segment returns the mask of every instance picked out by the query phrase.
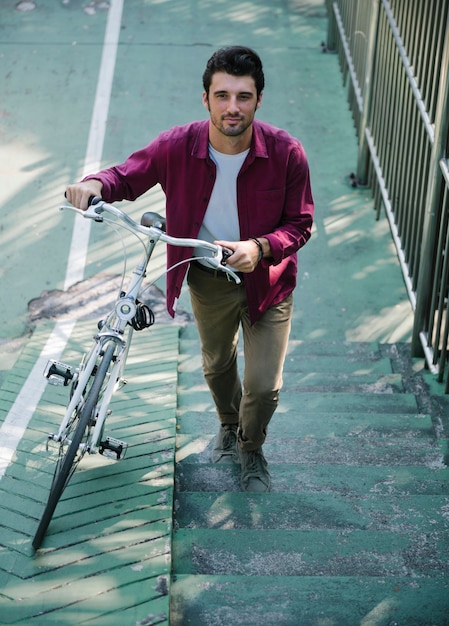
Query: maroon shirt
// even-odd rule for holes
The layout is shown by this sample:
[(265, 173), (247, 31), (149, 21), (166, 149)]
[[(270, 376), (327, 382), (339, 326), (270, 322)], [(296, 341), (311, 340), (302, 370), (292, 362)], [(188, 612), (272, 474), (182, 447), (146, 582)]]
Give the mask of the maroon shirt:
[[(253, 237), (266, 237), (271, 245), (272, 258), (262, 260), (252, 273), (245, 274), (244, 280), (251, 322), (255, 322), (268, 307), (285, 299), (296, 286), (297, 264), (297, 252), (310, 238), (313, 219), (313, 204), (307, 159), (301, 143), (289, 133), (255, 119), (251, 147), (237, 178), (237, 199), (241, 241)], [(166, 209), (167, 231), (171, 236), (197, 238), (215, 182), (216, 168), (209, 156), (209, 119), (164, 131), (146, 147), (134, 153), (121, 165), (104, 170), (86, 178), (95, 178), (103, 183), (102, 197), (107, 202), (134, 200), (159, 182), (166, 194)], [(185, 263), (167, 274), (167, 309), (173, 317), (176, 300), (180, 294), (187, 267)], [(167, 246), (167, 263), (169, 267), (191, 256), (191, 249)]]

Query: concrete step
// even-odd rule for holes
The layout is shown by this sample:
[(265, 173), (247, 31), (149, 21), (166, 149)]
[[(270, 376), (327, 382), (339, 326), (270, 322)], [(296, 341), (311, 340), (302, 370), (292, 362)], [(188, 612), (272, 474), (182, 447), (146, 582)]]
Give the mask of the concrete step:
[[(269, 437), (264, 445), (264, 453), (269, 463), (288, 463), (293, 466), (307, 464), (344, 465), (357, 467), (362, 466), (389, 466), (393, 465), (406, 467), (421, 466), (437, 469), (444, 468), (447, 455), (447, 440), (438, 441), (419, 438), (390, 438), (330, 437), (325, 439), (311, 437), (297, 438)], [(214, 435), (177, 435), (177, 462), (183, 462), (187, 457), (190, 463), (204, 464), (209, 462), (214, 439)]]
[[(412, 393), (381, 393), (325, 392), (321, 390), (313, 391), (299, 391), (284, 389), (282, 393), (280, 411), (292, 410), (299, 413), (324, 412), (330, 413), (334, 412), (367, 413), (409, 413), (413, 414), (418, 413), (417, 399)], [(178, 409), (182, 411), (187, 409), (197, 411), (213, 410), (213, 407), (209, 391), (202, 385), (197, 386), (193, 383), (186, 388), (179, 390), (178, 401)]]
[[(287, 464), (269, 464), (272, 480), (272, 491), (276, 493), (316, 494), (328, 494), (343, 497), (361, 497), (369, 493), (376, 497), (384, 496), (431, 495), (449, 495), (449, 467), (437, 470), (421, 466), (358, 466), (319, 464), (311, 465), (310, 463), (298, 464), (293, 467)], [(185, 462), (178, 464), (176, 474), (176, 487), (178, 492), (241, 492), (239, 466), (231, 467), (221, 464), (197, 464)]]
[[(404, 392), (402, 377), (400, 373), (392, 371), (391, 359), (386, 357), (373, 357), (371, 352), (356, 357), (343, 354), (335, 354), (319, 356), (306, 353), (295, 356), (289, 353), (286, 359), (284, 370), (284, 391), (340, 391), (382, 393), (400, 393)], [(189, 385), (200, 385), (203, 381), (200, 359), (196, 356), (194, 369), (191, 361), (184, 365), (187, 369)], [(181, 360), (181, 372), (180, 385), (184, 384), (182, 378), (183, 368)], [(192, 348), (194, 343), (192, 339)]]
[(337, 571), (336, 576), (271, 576), (177, 575), (172, 587), (171, 617), (170, 626), (219, 626), (231, 624), (238, 626), (356, 626), (366, 625), (391, 626), (395, 624), (403, 626), (447, 626), (449, 609), (449, 583), (447, 578), (424, 578), (416, 579), (405, 576), (384, 577), (356, 576), (342, 577)]
[[(432, 539), (434, 533), (449, 531), (449, 522), (447, 512), (448, 500), (446, 495), (379, 496), (375, 494), (345, 497), (339, 494), (311, 493), (298, 494), (292, 493), (281, 493), (255, 494), (223, 492), (177, 492), (175, 503), (175, 521), (177, 529), (230, 530), (276, 530), (281, 534), (286, 530), (331, 530), (351, 531), (356, 530), (371, 531), (375, 530), (417, 534), (424, 540), (426, 533), (430, 534), (428, 539)], [(446, 545), (446, 567), (449, 572), (449, 556)]]
[(449, 554), (447, 550), (449, 477), (447, 440), (437, 439), (432, 417), (420, 393), (420, 383), (403, 377), (410, 365), (404, 362), (403, 351), (390, 344), (291, 342), (286, 361), (281, 402), (270, 425), (264, 450), (272, 477), (271, 494), (242, 493), (238, 464), (212, 464), (209, 457), (219, 425), (208, 389), (203, 381), (196, 337), (181, 338), (176, 447), (176, 481), (173, 546), (173, 579), (171, 591), (171, 626), (195, 625), (280, 626), (355, 625), (365, 624), (423, 626), (448, 624), (449, 597), (448, 590)]
[[(362, 530), (328, 529), (317, 530), (265, 529), (257, 532), (247, 529), (208, 530), (188, 528), (179, 530), (175, 535), (173, 547), (178, 573), (195, 575), (288, 576), (367, 576), (380, 577), (443, 578), (447, 575), (446, 540), (445, 529), (435, 530), (431, 545), (423, 541), (423, 537), (398, 530)], [(428, 558), (432, 551), (432, 559)]]
[[(296, 409), (287, 409), (282, 402), (269, 425), (270, 436), (284, 436), (288, 431), (300, 438), (323, 438), (339, 436), (378, 438), (388, 438), (403, 437), (408, 439), (413, 438), (434, 439), (435, 433), (430, 415), (415, 413), (395, 413), (339, 412), (337, 406), (333, 412), (319, 411), (307, 411), (302, 404)], [(183, 410), (178, 408), (177, 428), (178, 434), (215, 434), (219, 425), (215, 410), (191, 411), (187, 408)]]

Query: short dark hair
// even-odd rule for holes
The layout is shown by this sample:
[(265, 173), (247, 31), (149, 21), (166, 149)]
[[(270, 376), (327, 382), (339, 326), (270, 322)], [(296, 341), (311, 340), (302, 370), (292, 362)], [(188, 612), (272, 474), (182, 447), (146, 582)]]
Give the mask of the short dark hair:
[(241, 46), (232, 46), (218, 49), (208, 61), (203, 76), (203, 87), (208, 96), (213, 74), (220, 72), (225, 72), (231, 75), (238, 76), (251, 76), (254, 80), (258, 97), (263, 90), (264, 86), (264, 74), (261, 60), (257, 53), (250, 48)]

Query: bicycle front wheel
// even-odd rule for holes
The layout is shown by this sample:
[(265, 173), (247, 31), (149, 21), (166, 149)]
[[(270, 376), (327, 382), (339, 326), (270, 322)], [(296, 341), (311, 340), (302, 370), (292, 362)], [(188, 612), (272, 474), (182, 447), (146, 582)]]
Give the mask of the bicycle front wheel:
[(93, 380), (81, 408), (76, 410), (70, 424), (72, 436), (67, 445), (67, 437), (61, 445), (64, 452), (58, 460), (47, 503), (42, 516), (32, 543), (34, 550), (39, 548), (59, 500), (69, 480), (87, 449), (87, 444), (89, 437), (89, 433), (95, 422), (97, 405), (102, 395), (109, 371), (113, 364), (115, 348), (115, 344), (110, 342), (103, 353), (99, 358), (93, 373)]

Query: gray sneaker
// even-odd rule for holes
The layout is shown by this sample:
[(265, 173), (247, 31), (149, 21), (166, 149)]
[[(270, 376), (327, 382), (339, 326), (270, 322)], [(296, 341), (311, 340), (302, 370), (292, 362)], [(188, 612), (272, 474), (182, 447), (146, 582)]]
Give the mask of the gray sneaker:
[(220, 426), (218, 434), (215, 440), (213, 449), (211, 455), (212, 461), (215, 463), (240, 463), (240, 461), (237, 449), (237, 431), (238, 427), (237, 424), (228, 425), (228, 423)]
[(267, 462), (264, 456), (261, 448), (254, 451), (247, 451), (240, 449), (239, 451), (242, 471), (241, 476), (241, 485), (244, 492), (269, 492), (271, 485), (271, 478), (267, 468)]

